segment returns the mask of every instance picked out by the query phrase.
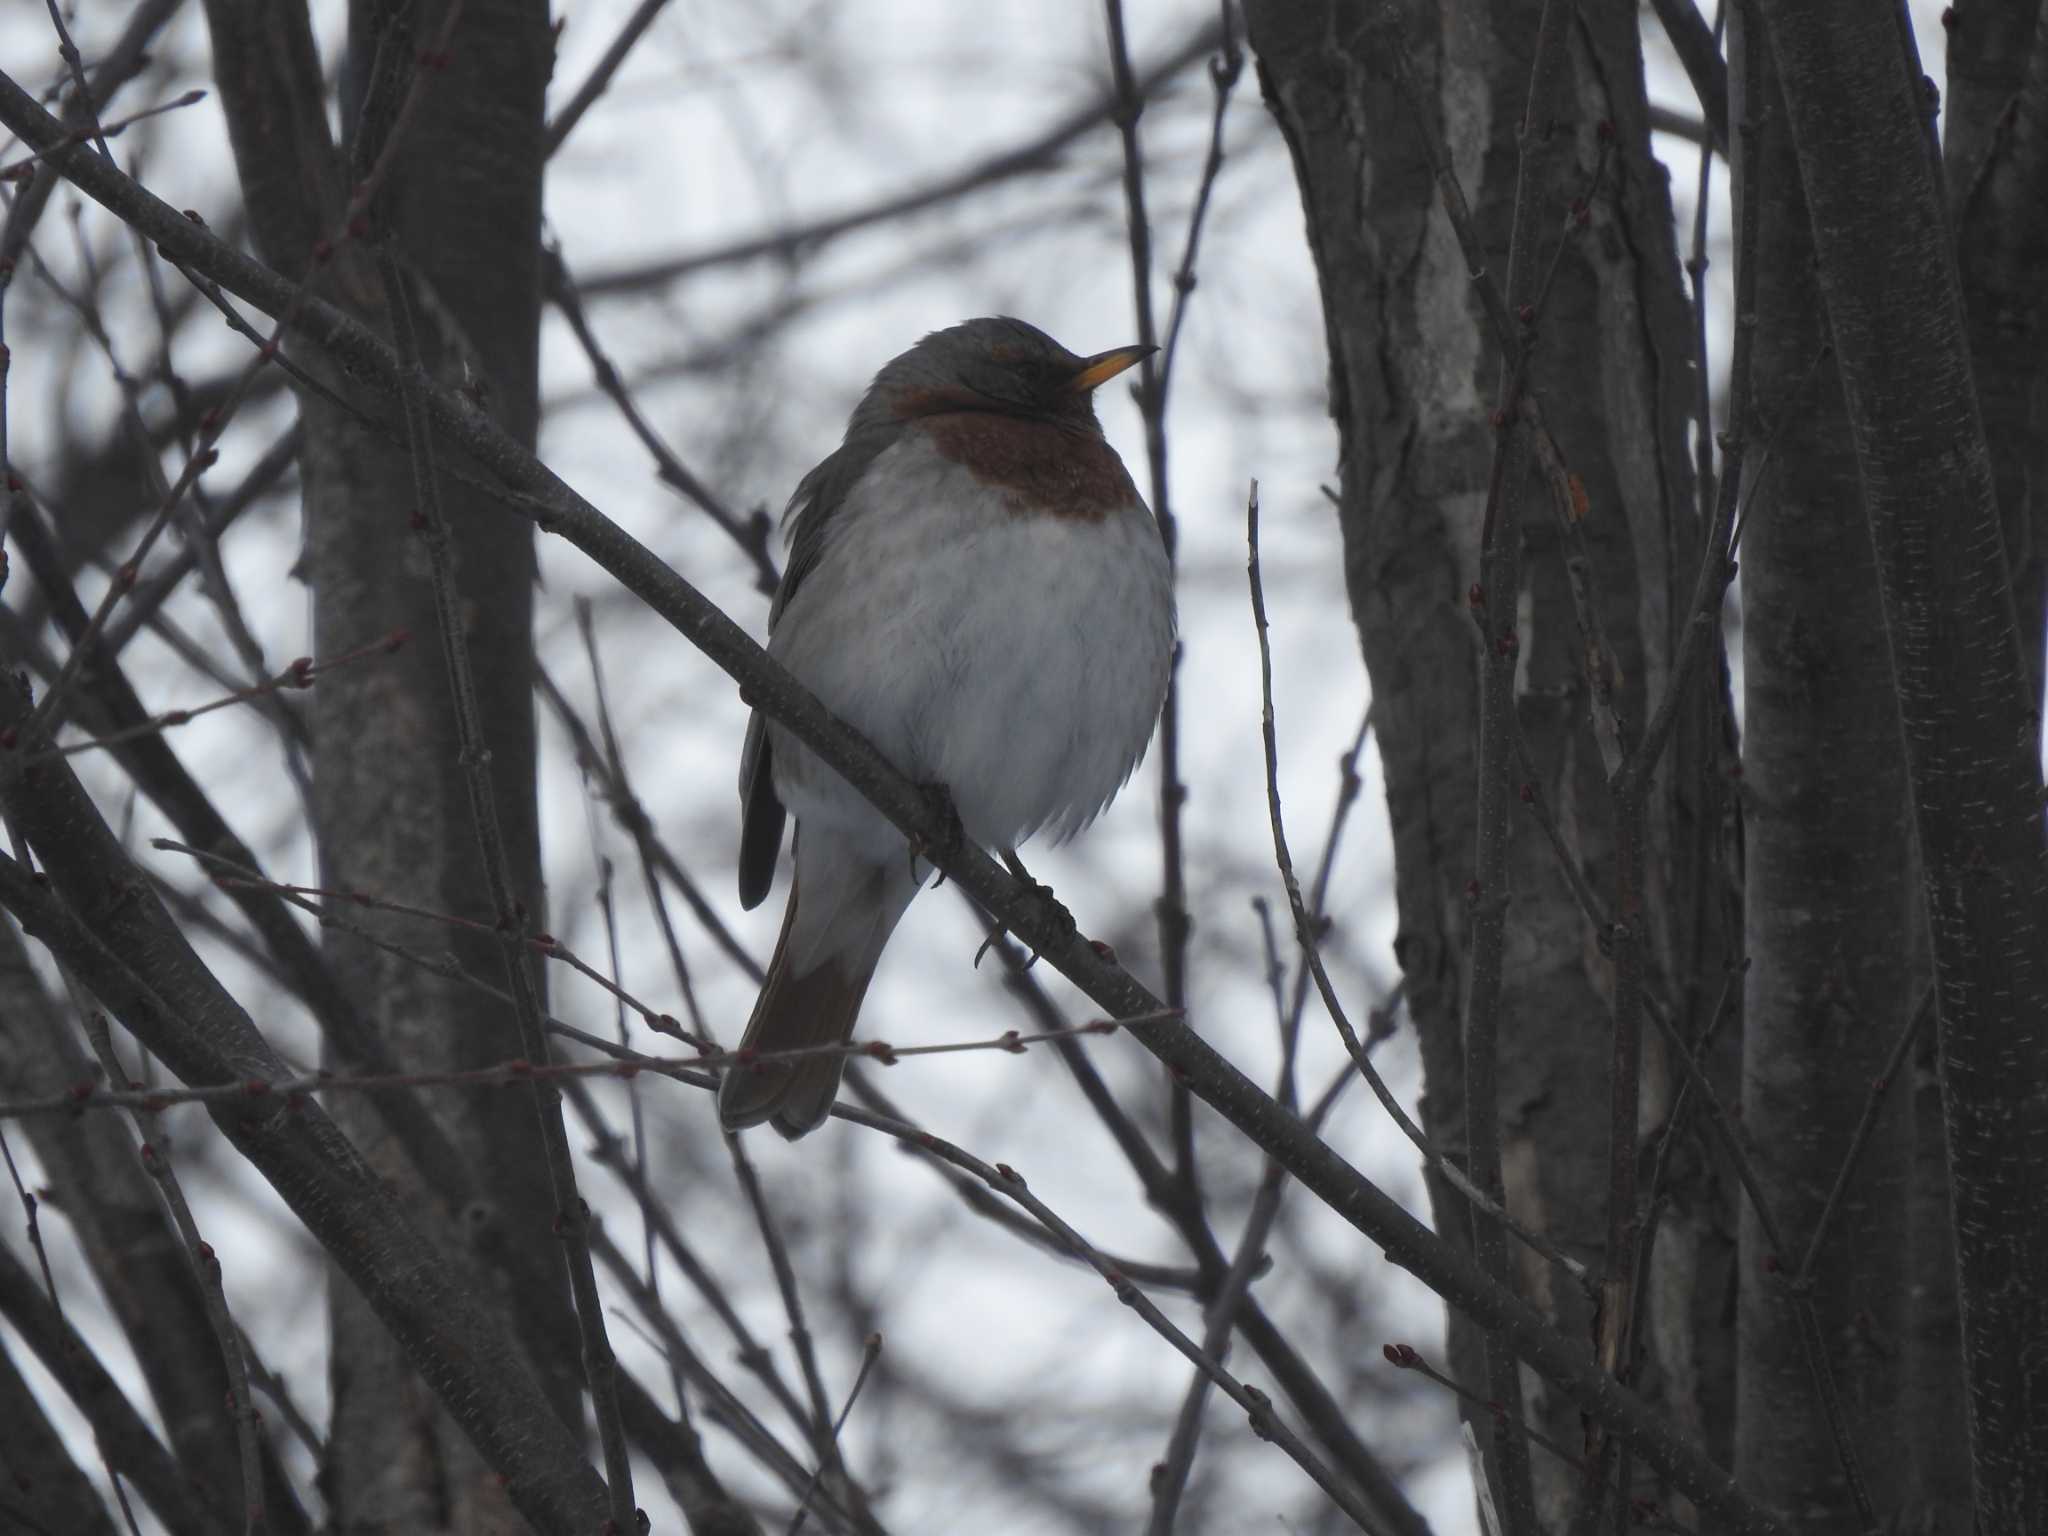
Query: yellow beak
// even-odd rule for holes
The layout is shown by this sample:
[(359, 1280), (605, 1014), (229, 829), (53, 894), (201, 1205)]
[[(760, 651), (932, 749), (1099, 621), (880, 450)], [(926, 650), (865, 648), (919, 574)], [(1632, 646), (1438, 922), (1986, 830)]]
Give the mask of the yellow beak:
[(1157, 351), (1158, 347), (1147, 345), (1131, 345), (1106, 351), (1085, 359), (1083, 367), (1067, 384), (1067, 390), (1078, 393), (1089, 393)]

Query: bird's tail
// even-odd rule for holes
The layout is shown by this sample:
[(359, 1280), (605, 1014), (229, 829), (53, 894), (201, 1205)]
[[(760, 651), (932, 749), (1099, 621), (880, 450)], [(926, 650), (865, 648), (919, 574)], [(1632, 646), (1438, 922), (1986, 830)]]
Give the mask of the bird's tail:
[[(741, 1049), (764, 1054), (810, 1047), (840, 1045), (849, 1039), (884, 945), (923, 881), (913, 874), (909, 852), (878, 865), (856, 855), (840, 840), (799, 829), (796, 868), (782, 930), (758, 998), (742, 1038)], [(846, 1061), (842, 1053), (781, 1060), (750, 1061), (727, 1069), (717, 1095), (721, 1127), (730, 1132), (768, 1120), (787, 1140), (802, 1137), (828, 1117)]]

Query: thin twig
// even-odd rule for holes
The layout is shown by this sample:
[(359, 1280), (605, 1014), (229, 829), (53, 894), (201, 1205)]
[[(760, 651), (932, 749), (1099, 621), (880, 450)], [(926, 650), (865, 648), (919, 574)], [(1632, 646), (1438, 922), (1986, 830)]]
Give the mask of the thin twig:
[[(600, 749), (591, 732), (544, 667), (536, 667), (536, 681), (546, 702), (573, 741), (579, 766), (602, 777), (605, 798), (615, 820), (633, 840), (642, 860), (652, 905), (661, 922), (674, 962), (681, 956), (659, 887), (662, 880), (674, 886), (714, 942), (757, 986), (765, 979), (765, 970), (737, 938), (660, 837), (627, 778), (623, 755)], [(689, 996), (686, 969), (679, 973), (679, 984)]]
[[(872, 1332), (864, 1342), (861, 1364), (840, 1412), (829, 1428), (831, 1441), (836, 1448), (839, 1436), (882, 1349), (882, 1335)], [(801, 1530), (809, 1510), (810, 1503), (826, 1470), (826, 1462), (822, 1459), (814, 1472), (788, 1528), (788, 1536), (796, 1536)]]
[(111, 156), (106, 150), (103, 140), (117, 136), (131, 126), (166, 113), (194, 106), (205, 100), (208, 93), (203, 89), (193, 89), (170, 101), (137, 111), (103, 126), (95, 122), (86, 130), (73, 130), (57, 143), (43, 146), (27, 156), (0, 167), (0, 183), (25, 180), (42, 161), (66, 148), (97, 141), (102, 154), (111, 162)]
[[(283, 337), (306, 307), (316, 302), (309, 280), (293, 284), (291, 297), (276, 317), (271, 334), (236, 379), (224, 403), (203, 418), (197, 446), (158, 505), (142, 535), (93, 612), (60, 671), (34, 709), (29, 723), (39, 730), (52, 722), (63, 698), (95, 646), (115, 607), (135, 587), (141, 564), (162, 533), (179, 502), (193, 489), (201, 473), (218, 460), (217, 442), (266, 365), (278, 357)], [(325, 267), (362, 229), (365, 212), (381, 190), (407, 126), (415, 114), (430, 70), (415, 69), (378, 157), (355, 187), (334, 235), (312, 254), (311, 270)], [(461, 0), (451, 0), (429, 52), (444, 53), (463, 8)], [(44, 156), (61, 154), (66, 144), (46, 142), (36, 153)]]
[(278, 673), (216, 699), (194, 705), (161, 712), (135, 724), (98, 736), (54, 747), (25, 760), (30, 761), (110, 749), (187, 724), (203, 716), (235, 705), (262, 701), (284, 690), (303, 690), (312, 687), (322, 673), (397, 651), (408, 637), (402, 632), (323, 660), (307, 657), (299, 658)]
[[(1450, 1375), (1435, 1368), (1417, 1351), (1405, 1343), (1391, 1343), (1382, 1346), (1382, 1353), (1387, 1362), (1398, 1369), (1412, 1372), (1436, 1384), (1485, 1415), (1502, 1417), (1500, 1406), (1465, 1387)], [(1508, 1426), (1549, 1453), (1565, 1465), (1583, 1473), (1589, 1470), (1579, 1457), (1525, 1422)]]
[(1224, 1365), (1175, 1326), (1128, 1276), (1119, 1271), (1068, 1224), (1030, 1192), (1023, 1177), (1007, 1164), (991, 1165), (951, 1143), (909, 1125), (888, 1120), (852, 1106), (837, 1105), (832, 1113), (914, 1144), (981, 1179), (989, 1187), (1027, 1211), (1072, 1252), (1090, 1265), (1112, 1288), (1118, 1298), (1246, 1412), (1254, 1434), (1282, 1448), (1362, 1531), (1376, 1533), (1384, 1530), (1355, 1490), (1341, 1478), (1276, 1415), (1265, 1393), (1238, 1380)]
[[(1177, 560), (1177, 525), (1170, 501), (1165, 423), (1168, 379), (1156, 349), (1158, 336), (1152, 301), (1152, 234), (1146, 206), (1145, 169), (1138, 124), (1145, 104), (1131, 65), (1121, 0), (1104, 0), (1110, 65), (1117, 106), (1113, 117), (1121, 138), (1127, 238), (1139, 345), (1152, 349), (1140, 364), (1137, 397), (1145, 429), (1152, 506), (1170, 565)], [(1187, 901), (1182, 811), (1186, 790), (1179, 773), (1179, 645), (1175, 645), (1158, 733), (1157, 756), (1160, 789), (1161, 887), (1156, 903), (1164, 998), (1170, 1007), (1186, 1007), (1188, 948), (1192, 924)], [(1199, 1187), (1192, 1119), (1192, 1101), (1186, 1085), (1168, 1074), (1169, 1113), (1175, 1175), (1191, 1200)], [(1197, 199), (1185, 260), (1191, 265), (1207, 189)], [(1218, 74), (1219, 122), (1225, 89)], [(1192, 290), (1192, 265), (1180, 303)], [(1220, 169), (1220, 148), (1212, 164)]]
[[(716, 1036), (697, 999), (693, 977), (681, 947), (656, 868), (656, 853), (667, 854), (628, 786), (623, 748), (614, 729), (604, 678), (599, 662), (590, 604), (579, 597), (576, 608), (579, 631), (584, 635), (604, 760), (598, 765), (583, 748), (587, 737), (578, 734), (578, 766), (587, 777), (595, 774), (600, 778), (608, 800), (614, 802), (614, 819), (630, 832), (649, 905), (661, 931), (674, 978), (696, 1037), (715, 1044)], [(563, 700), (562, 713), (580, 731), (580, 723)], [(615, 802), (621, 797), (626, 803), (624, 810)]]
[[(234, 522), (280, 484), (297, 464), (302, 442), (300, 427), (296, 421), (279, 435), (234, 490), (217, 501), (203, 521), (204, 538), (216, 544)], [(100, 642), (102, 658), (118, 656), (198, 564), (199, 550), (188, 542), (166, 561), (141, 579), (120, 614), (107, 627)]]
[(694, 1084), (708, 1069), (821, 1056), (873, 1059), (890, 1065), (900, 1059), (984, 1051), (1018, 1055), (1032, 1044), (1069, 1042), (1083, 1036), (1113, 1033), (1127, 1025), (1158, 1021), (1134, 1019), (1123, 1021), (1096, 1020), (1059, 1030), (1025, 1034), (1012, 1030), (991, 1038), (902, 1046), (871, 1040), (761, 1052), (708, 1053), (684, 1057), (651, 1056), (564, 1024), (554, 1023), (550, 1031), (602, 1053), (608, 1060), (535, 1062), (522, 1056), (479, 1067), (434, 1071), (345, 1074), (329, 1071), (192, 1086), (158, 1086), (114, 1093), (84, 1081), (62, 1094), (0, 1102), (0, 1120), (44, 1114), (73, 1114), (92, 1109), (143, 1109), (155, 1112), (181, 1104), (222, 1104), (345, 1092), (381, 1093), (436, 1087), (509, 1087), (528, 1082), (558, 1082), (573, 1078), (611, 1077), (627, 1082), (643, 1071)]
[[(203, 492), (195, 483), (188, 497), (173, 499), (142, 410), (142, 385), (124, 366), (101, 311), (99, 267), (83, 230), (82, 207), (74, 204), (71, 222), (81, 264), (88, 277), (83, 293), (76, 294), (45, 272), (46, 284), (65, 299), (108, 364), (122, 403), (121, 417), (150, 494), (176, 511), (186, 553), (193, 556), (201, 576), (201, 585), (252, 686), (239, 699), (253, 703), (276, 728), (284, 744), (287, 767), (303, 800), (310, 801), (311, 779), (298, 748), (305, 740), (303, 729), (275, 689), (261, 682), (271, 672), (265, 655), (248, 622), (207, 529)], [(147, 241), (136, 237), (153, 294), (161, 290), (158, 261)]]
[[(617, 992), (614, 1003), (616, 1032), (621, 1046), (631, 1044), (622, 980), (624, 974), (614, 893), (614, 865), (602, 849), (600, 826), (588, 775), (583, 775), (586, 822), (599, 868), (597, 901), (607, 944), (609, 983)], [(627, 1093), (633, 1152), (630, 1182), (644, 1189), (648, 1164), (645, 1113), (637, 1081), (628, 1084)], [(580, 596), (575, 605), (578, 633), (584, 644), (608, 742), (610, 738), (609, 716), (603, 705), (602, 673), (589, 601)], [(656, 1260), (654, 1201), (640, 1201), (646, 1279), (650, 1292), (659, 1298), (661, 1277)], [(679, 1377), (674, 1382), (679, 1411), (687, 1415), (687, 1403)]]
[(731, 1148), (734, 1168), (762, 1239), (789, 1326), (789, 1333), (810, 1403), (808, 1435), (819, 1456), (821, 1470), (829, 1469), (836, 1490), (850, 1492), (850, 1480), (831, 1429), (832, 1417), (793, 1266), (755, 1170), (735, 1133), (727, 1132), (725, 1138)]
[[(638, 1313), (672, 1368), (685, 1377), (706, 1400), (705, 1415), (721, 1424), (794, 1494), (800, 1495), (809, 1484), (809, 1468), (774, 1436), (749, 1407), (689, 1344), (670, 1315), (649, 1292), (633, 1264), (601, 1227), (593, 1233), (593, 1249)], [(838, 1531), (873, 1528), (873, 1521), (858, 1521), (838, 1504), (830, 1488), (819, 1491), (820, 1512)], [(716, 1081), (707, 1074), (700, 1085), (715, 1091)]]
[[(738, 1361), (759, 1379), (807, 1439), (811, 1431), (808, 1412), (784, 1379), (769, 1349), (756, 1339), (719, 1281), (686, 1241), (672, 1217), (665, 1199), (651, 1185), (646, 1172), (620, 1151), (620, 1138), (613, 1132), (581, 1077), (563, 1077), (564, 1092), (593, 1138), (591, 1157), (612, 1172), (630, 1193), (659, 1244), (733, 1337)], [(646, 1282), (650, 1295), (659, 1303), (659, 1290), (649, 1278)]]
[[(986, 1188), (939, 1159), (925, 1155), (919, 1147), (899, 1143), (901, 1151), (932, 1170), (970, 1211), (1019, 1239), (1065, 1262), (1079, 1262), (1036, 1224), (1005, 1202), (998, 1201)], [(1120, 1270), (1153, 1289), (1175, 1291), (1201, 1296), (1205, 1283), (1201, 1269), (1164, 1264), (1112, 1253), (1108, 1255)], [(889, 1119), (915, 1123), (866, 1073), (848, 1071), (847, 1086), (859, 1102)]]
[[(1122, 110), (1122, 98), (1115, 90), (1072, 109), (1030, 139), (967, 166), (852, 209), (738, 239), (727, 244), (603, 273), (582, 283), (587, 298), (636, 292), (710, 269), (765, 260), (788, 262), (815, 252), (838, 238), (883, 223), (954, 203), (966, 195), (1063, 165), (1067, 150)], [(1148, 100), (1160, 94), (1191, 63), (1215, 50), (1220, 35), (1213, 21), (1190, 33), (1137, 80), (1139, 94)], [(929, 270), (929, 253), (920, 253), (920, 270)]]
[(726, 534), (754, 566), (756, 587), (764, 593), (774, 592), (781, 577), (770, 551), (772, 524), (765, 516), (748, 518), (730, 509), (677, 455), (650, 424), (597, 337), (558, 247), (550, 246), (543, 250), (543, 291), (562, 313), (590, 364), (595, 381), (654, 460), (658, 478), (688, 498)]
[(583, 116), (608, 87), (630, 52), (655, 19), (668, 0), (641, 0), (592, 70), (561, 110), (545, 127), (544, 158), (552, 158)]
[(1857, 1162), (1868, 1142), (1890, 1086), (1899, 1075), (1910, 1047), (1934, 1016), (1937, 993), (1932, 984), (1926, 988), (1895, 1041), (1882, 1074), (1872, 1082), (1861, 1115), (1843, 1155), (1841, 1165), (1817, 1219), (1801, 1262), (1791, 1282), (1795, 1292), (1807, 1291), (1834, 1219), (1840, 1209)]
[[(152, 848), (184, 854), (209, 867), (214, 884), (225, 890), (252, 889), (278, 895), (328, 923), (333, 915), (331, 908), (344, 906), (396, 914), (491, 937), (501, 932), (497, 924), (385, 898), (359, 889), (345, 890), (272, 881), (234, 859), (168, 838), (152, 838)], [(580, 958), (552, 934), (526, 932), (519, 941), (533, 953), (565, 964), (640, 1016), (652, 1031), (706, 1049), (710, 1043), (685, 1031), (672, 1016), (656, 1010), (619, 986), (610, 976)]]

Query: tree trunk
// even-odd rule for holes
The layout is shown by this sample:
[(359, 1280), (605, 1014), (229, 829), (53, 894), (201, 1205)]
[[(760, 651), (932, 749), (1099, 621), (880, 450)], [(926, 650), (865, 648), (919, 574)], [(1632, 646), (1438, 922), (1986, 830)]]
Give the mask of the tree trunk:
[(2048, 1121), (2048, 866), (2044, 866), (2038, 708), (2009, 584), (1994, 468), (1976, 398), (1950, 224), (1929, 133), (1923, 77), (1897, 13), (1846, 0), (1761, 0), (1811, 212), (1820, 288), (1826, 302), (1883, 590), (1886, 628), (1903, 721), (1939, 989), (1941, 1054), (1979, 1529), (2048, 1529), (2048, 1356), (2037, 1347), (2048, 1321)]
[[(1325, 305), (1347, 586), (1371, 680), (1396, 851), (1399, 958), (1424, 1057), (1424, 1128), (1454, 1156), (1466, 1143), (1461, 1036), (1475, 853), (1477, 650), (1470, 611), (1494, 433), (1488, 418), (1501, 357), (1435, 188), (1424, 140), (1389, 60), (1404, 47), (1422, 111), (1441, 125), (1493, 269), (1504, 270), (1536, 9), (1469, 3), (1401, 6), (1401, 29), (1337, 25), (1331, 5), (1251, 4), (1246, 14), (1266, 99), (1292, 150)], [(1637, 731), (1665, 685), (1700, 542), (1685, 436), (1690, 352), (1664, 172), (1650, 155), (1635, 7), (1603, 2), (1576, 7), (1535, 222), (1538, 272), (1547, 271), (1574, 201), (1591, 193), (1586, 224), (1566, 238), (1536, 324), (1531, 386), (1587, 502), (1582, 524), (1592, 595), (1617, 672), (1616, 708)], [(1607, 1124), (1585, 1107), (1608, 1073), (1611, 967), (1544, 837), (1522, 818), (1509, 845), (1498, 1099), (1509, 1207), (1598, 1270), (1606, 1235)], [(1521, 591), (1485, 596), (1490, 609), (1513, 615), (1522, 657), (1516, 708), (1547, 801), (1596, 888), (1611, 892), (1615, 872), (1604, 768), (1589, 722), (1581, 646), (1558, 524), (1534, 472), (1526, 488)], [(1667, 925), (1666, 877), (1686, 892), (1708, 889), (1696, 868), (1699, 829), (1719, 818), (1698, 800), (1708, 715), (1694, 712), (1674, 753), (1684, 791), (1652, 798), (1652, 969), (1688, 1000), (1719, 973), (1717, 919)], [(1697, 1393), (1720, 1346), (1681, 1323), (1645, 1331), (1658, 1342), (1647, 1388), (1716, 1447), (1727, 1442)], [(1682, 1315), (1713, 1285), (1698, 1263), (1703, 1226), (1682, 1212), (1667, 1231), (1654, 1288)], [(1589, 1297), (1538, 1257), (1516, 1249), (1523, 1289), (1577, 1338), (1593, 1327)], [(1537, 1459), (1539, 1509), (1554, 1523), (1578, 1490), (1551, 1458)], [(1547, 1432), (1576, 1444), (1583, 1434), (1575, 1411), (1538, 1387), (1529, 1412)], [(1461, 1380), (1479, 1384), (1478, 1334), (1454, 1315), (1451, 1356)], [(1438, 1229), (1465, 1240), (1471, 1227), (1461, 1196), (1432, 1181)], [(1665, 1075), (1653, 1050), (1646, 1127), (1661, 1119)]]
[[(397, 137), (366, 227), (322, 271), (312, 261), (313, 240), (334, 235), (350, 187), (366, 180), (383, 144), (359, 145), (353, 166), (325, 138), (304, 11), (215, 0), (208, 8), (253, 226), (265, 257), (286, 272), (307, 275), (380, 329), (389, 323), (365, 242), (388, 239), (407, 280), (430, 375), (474, 392), (507, 430), (529, 445), (535, 433), (543, 99), (553, 53), (547, 9), (539, 0), (469, 0), (444, 51), (434, 53), (445, 7), (359, 3), (351, 13), (350, 82)], [(419, 498), (405, 444), (315, 393), (303, 393), (307, 581), (312, 589), (317, 653), (337, 654), (403, 631), (419, 640), (377, 667), (337, 671), (313, 698), (316, 831), (323, 883), (488, 923), (492, 916), (458, 757), (454, 709), (434, 636), (437, 622), (426, 560), (409, 522)], [(350, 1289), (332, 1288), (334, 1417), (324, 1486), (342, 1531), (511, 1531), (518, 1523), (500, 1488), (404, 1362), (384, 1328)], [(533, 552), (530, 530), (477, 502), (480, 493), (450, 476), (444, 488), (465, 644), (491, 664), (477, 669), (479, 703), (503, 834), (530, 925), (543, 927), (535, 793), (531, 623)], [(436, 1107), (472, 1170), (489, 1170), (489, 1196), (439, 1214), (450, 1244), (546, 1256), (544, 1294), (505, 1295), (507, 1305), (543, 1314), (526, 1339), (571, 1337), (548, 1182), (530, 1096), (481, 1090), (440, 1095)], [(523, 1054), (510, 1007), (398, 959), (357, 936), (330, 928), (327, 950), (359, 1008), (406, 1071), (480, 1066)], [(358, 1098), (336, 1105), (336, 1116), (379, 1172), (418, 1199), (434, 1198), (370, 1104)], [(580, 1387), (573, 1354), (547, 1349), (535, 1361), (559, 1414), (580, 1427)], [(495, 936), (455, 929), (442, 944), (469, 974), (492, 979), (503, 969)], [(337, 371), (320, 369), (343, 398), (379, 422), (396, 416), (391, 402), (356, 392)], [(358, 926), (405, 943), (410, 923), (361, 913)], [(474, 1268), (481, 1294), (502, 1284)]]
[(1904, 1458), (1870, 1454), (1893, 1435), (1901, 1402), (1911, 1276), (1906, 1194), (1911, 1152), (1910, 1092), (1896, 1088), (1858, 1162), (1812, 1274), (1818, 1340), (1806, 1333), (1790, 1287), (1868, 1097), (1919, 994), (1912, 962), (1919, 901), (1905, 821), (1906, 777), (1873, 556), (1862, 514), (1856, 466), (1813, 267), (1812, 238), (1796, 160), (1767, 54), (1738, 6), (1729, 50), (1737, 177), (1757, 180), (1756, 306), (1743, 471), (1750, 500), (1742, 543), (1747, 957), (1742, 1107), (1744, 1135), (1786, 1251), (1778, 1251), (1752, 1206), (1743, 1205), (1736, 1472), (1764, 1503), (1798, 1512), (1813, 1533), (1863, 1530), (1817, 1389), (1814, 1350), (1824, 1360), (1876, 1509), (1895, 1509), (1909, 1470)]
[(1948, 14), (1948, 100), (1944, 123), (1944, 161), (1949, 205), (1954, 221), (1972, 367), (1992, 460), (2024, 652), (2037, 699), (2042, 689), (2044, 621), (2048, 621), (2048, 400), (2042, 389), (2046, 340), (2041, 275), (2048, 266), (2048, 10), (2033, 0), (1964, 0)]

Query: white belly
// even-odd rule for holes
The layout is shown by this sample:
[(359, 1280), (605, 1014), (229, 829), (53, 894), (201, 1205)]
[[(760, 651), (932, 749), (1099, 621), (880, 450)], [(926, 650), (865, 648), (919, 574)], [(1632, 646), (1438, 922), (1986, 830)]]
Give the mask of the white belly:
[[(1163, 698), (1174, 634), (1169, 572), (1156, 526), (1142, 505), (1098, 522), (1015, 515), (922, 441), (911, 438), (884, 452), (833, 519), (824, 549), (782, 613), (768, 649), (911, 779), (948, 787), (969, 838), (987, 847), (1012, 848), (1041, 828), (1062, 839), (1089, 823), (1126, 780), (1143, 754)], [(902, 836), (777, 727), (773, 729), (776, 790), (800, 822), (821, 818), (872, 844), (878, 859), (900, 848)], [(886, 514), (861, 494), (880, 480), (892, 486)]]

